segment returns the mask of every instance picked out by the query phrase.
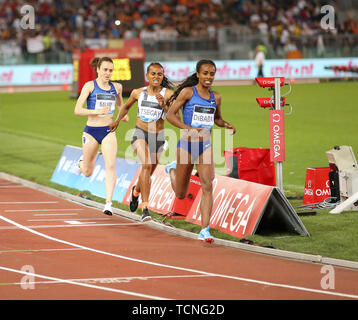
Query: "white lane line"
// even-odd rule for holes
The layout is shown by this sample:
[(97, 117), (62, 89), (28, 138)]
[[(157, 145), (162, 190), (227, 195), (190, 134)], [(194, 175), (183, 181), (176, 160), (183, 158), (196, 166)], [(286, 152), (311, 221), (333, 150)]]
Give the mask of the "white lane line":
[(79, 214), (77, 213), (65, 213), (53, 214), (49, 214), (45, 213), (47, 214), (34, 214), (34, 216), (72, 216), (70, 215), (74, 216)]
[(175, 266), (153, 262), (129, 257), (99, 250), (77, 244), (63, 240), (55, 238), (31, 229), (27, 227), (21, 225), (14, 221), (0, 215), (0, 219), (36, 235), (50, 240), (86, 250), (97, 253), (135, 262), (156, 266), (171, 269), (189, 272), (218, 277), (252, 283), (268, 286), (277, 287), (302, 291), (327, 295), (339, 296), (349, 298), (358, 299), (358, 295), (336, 292), (322, 290), (316, 289), (283, 284), (264, 281), (221, 274), (207, 272), (194, 269)]
[(13, 202), (7, 201), (9, 202), (0, 202), (0, 206), (2, 204), (15, 204), (13, 205), (22, 204), (54, 204), (59, 202), (57, 201), (11, 201)]
[(69, 219), (65, 218), (63, 219), (28, 219), (27, 221), (31, 222), (38, 221), (58, 221), (71, 220), (78, 221), (95, 220), (111, 220), (111, 218), (79, 218)]
[(66, 221), (66, 219), (64, 222), (69, 224), (72, 225), (79, 225), (92, 224), (96, 224), (96, 222), (87, 222), (85, 223), (80, 221), (74, 220), (70, 220)]
[(52, 211), (56, 212), (59, 211), (76, 211), (83, 210), (85, 209), (76, 208), (72, 209), (68, 208), (69, 209), (16, 209), (18, 210), (12, 209), (4, 210), (4, 212), (30, 212), (37, 211), (35, 212)]
[(54, 281), (58, 281), (63, 283), (67, 283), (73, 285), (81, 286), (96, 289), (113, 292), (145, 298), (157, 300), (170, 300), (167, 298), (144, 294), (136, 292), (129, 291), (111, 288), (84, 283), (68, 280), (52, 277), (23, 271), (6, 267), (0, 266), (0, 269), (11, 272), (23, 274), (27, 276), (37, 277)]
[(61, 251), (80, 251), (84, 249), (76, 248), (57, 248), (55, 249), (26, 249), (8, 250), (0, 250), (0, 253), (13, 253), (30, 252), (44, 252)]
[[(81, 224), (69, 225), (70, 224), (64, 225), (45, 225), (27, 226), (27, 228), (36, 229), (56, 228), (77, 227), (89, 227), (110, 226), (135, 226), (143, 224), (142, 222), (132, 222), (128, 223), (117, 223), (97, 224), (84, 224), (86, 223)], [(18, 230), (19, 228), (20, 227), (14, 226), (0, 226), (0, 230)], [(22, 228), (21, 228), (19, 229), (24, 229)]]

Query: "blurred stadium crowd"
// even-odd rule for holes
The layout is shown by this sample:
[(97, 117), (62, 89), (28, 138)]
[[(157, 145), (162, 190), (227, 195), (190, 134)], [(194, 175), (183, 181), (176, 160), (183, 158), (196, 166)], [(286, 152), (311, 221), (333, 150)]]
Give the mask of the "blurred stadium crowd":
[[(29, 40), (37, 39), (43, 43), (43, 50), (59, 50), (70, 52), (75, 48), (85, 48), (85, 38), (98, 39), (124, 39), (139, 38), (144, 41), (149, 40), (167, 40), (187, 38), (216, 41), (218, 33), (218, 29), (224, 26), (245, 26), (249, 33), (269, 36), (270, 42), (275, 46), (288, 43), (292, 37), (301, 36), (313, 36), (323, 32), (320, 23), (322, 17), (321, 8), (328, 1), (314, 0), (166, 0), (73, 0), (69, 1), (61, 0), (14, 0), (0, 0), (0, 40), (17, 40), (21, 45), (22, 53), (28, 51)], [(25, 3), (33, 6), (35, 10), (36, 28), (25, 30), (21, 27), (21, 18), (20, 9)], [(358, 34), (358, 23), (354, 19), (345, 17), (342, 21), (336, 20), (336, 29), (329, 31), (334, 34)]]

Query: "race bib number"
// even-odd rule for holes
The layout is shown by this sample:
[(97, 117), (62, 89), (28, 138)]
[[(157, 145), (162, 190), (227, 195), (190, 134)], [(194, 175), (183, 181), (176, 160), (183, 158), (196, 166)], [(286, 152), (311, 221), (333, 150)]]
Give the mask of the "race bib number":
[(216, 108), (215, 107), (205, 106), (195, 105), (194, 108), (193, 116), (192, 117), (192, 121), (191, 125), (194, 127), (209, 129), (211, 129), (214, 124), (214, 116)]
[(96, 100), (95, 109), (101, 109), (105, 107), (110, 107), (110, 109), (109, 113), (113, 113), (115, 109), (116, 98), (114, 94), (96, 94)]
[(162, 117), (163, 110), (161, 106), (157, 103), (148, 101), (142, 101), (142, 102), (139, 109), (139, 114), (140, 118), (144, 121), (156, 121)]

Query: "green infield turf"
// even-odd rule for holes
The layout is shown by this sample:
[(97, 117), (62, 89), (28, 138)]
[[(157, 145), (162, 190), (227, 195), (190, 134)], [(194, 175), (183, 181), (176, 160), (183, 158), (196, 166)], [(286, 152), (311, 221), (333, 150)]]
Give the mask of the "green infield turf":
[[(75, 116), (73, 112), (75, 100), (70, 98), (68, 92), (35, 92), (33, 93), (12, 93), (0, 95), (0, 170), (38, 183), (73, 193), (79, 192), (50, 182), (51, 177), (66, 144), (81, 147), (81, 136), (87, 118)], [(350, 145), (357, 156), (358, 148), (357, 129), (358, 119), (355, 98), (358, 87), (358, 82), (332, 82), (316, 84), (297, 84), (292, 87), (292, 92), (286, 96), (286, 103), (292, 104), (292, 113), (290, 107), (285, 106), (285, 137), (286, 159), (283, 165), (283, 182), (286, 195), (294, 206), (302, 204), (302, 200), (290, 200), (302, 197), (307, 167), (328, 167), (328, 162), (325, 152), (337, 145)], [(358, 212), (346, 212), (340, 215), (330, 215), (327, 210), (318, 210), (318, 215), (301, 218), (312, 237), (304, 237), (272, 234), (263, 236), (255, 235), (248, 237), (259, 244), (270, 245), (281, 249), (322, 255), (337, 258), (358, 261)], [(272, 91), (253, 86), (231, 86), (213, 88), (222, 94), (222, 114), (224, 119), (236, 126), (237, 132), (233, 140), (234, 147), (269, 148), (269, 110), (258, 107), (256, 97), (272, 97)], [(134, 105), (129, 114), (131, 120), (127, 123), (121, 123), (117, 130), (119, 157), (131, 154), (129, 130), (135, 128), (136, 108)], [(224, 134), (222, 134), (221, 154), (216, 156), (223, 161), (216, 161), (217, 174), (225, 174), (226, 168), (222, 158), (225, 147)], [(197, 230), (198, 227), (185, 222), (172, 220), (171, 223), (187, 229)], [(161, 163), (172, 160), (168, 154), (162, 157)], [(166, 128), (173, 130), (179, 135), (179, 131), (166, 122)], [(284, 86), (281, 93), (286, 93), (289, 88)], [(116, 204), (120, 208), (127, 209), (124, 205)]]

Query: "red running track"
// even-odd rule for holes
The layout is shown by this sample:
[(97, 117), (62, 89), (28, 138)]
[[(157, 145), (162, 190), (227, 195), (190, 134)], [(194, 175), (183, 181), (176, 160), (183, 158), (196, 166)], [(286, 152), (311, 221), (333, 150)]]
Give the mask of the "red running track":
[(321, 273), (323, 265), (286, 259), (203, 242), (159, 231), (143, 223), (116, 216), (108, 217), (98, 210), (5, 180), (0, 180), (0, 300), (63, 300), (111, 299), (126, 300), (157, 300), (169, 299), (188, 300), (221, 300), (264, 299), (293, 300), (358, 299), (358, 271), (346, 268), (332, 267), (334, 288), (324, 288), (326, 273)]

